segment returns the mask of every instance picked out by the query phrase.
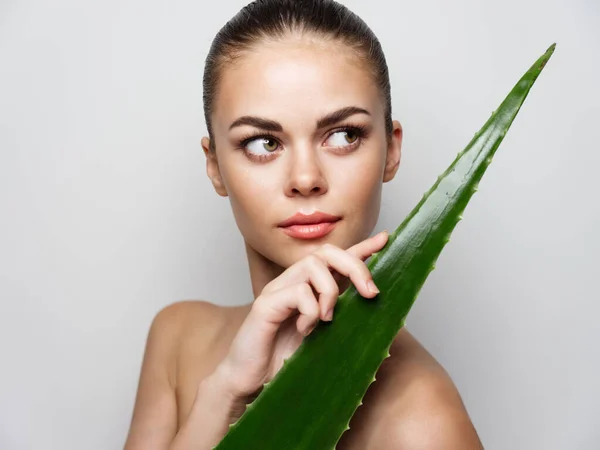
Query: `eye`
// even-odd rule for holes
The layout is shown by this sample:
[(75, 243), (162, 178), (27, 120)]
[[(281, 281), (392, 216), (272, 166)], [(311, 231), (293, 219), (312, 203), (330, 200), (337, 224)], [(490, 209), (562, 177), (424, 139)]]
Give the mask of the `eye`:
[(351, 129), (346, 129), (338, 131), (331, 134), (327, 141), (328, 143), (331, 139), (333, 142), (330, 146), (337, 147), (342, 147), (347, 146), (353, 144), (360, 138), (360, 134), (357, 130)]
[(266, 137), (260, 137), (247, 141), (245, 146), (251, 153), (260, 155), (262, 151), (266, 150), (269, 153), (271, 153), (278, 149), (278, 144), (276, 140), (272, 138), (264, 136)]

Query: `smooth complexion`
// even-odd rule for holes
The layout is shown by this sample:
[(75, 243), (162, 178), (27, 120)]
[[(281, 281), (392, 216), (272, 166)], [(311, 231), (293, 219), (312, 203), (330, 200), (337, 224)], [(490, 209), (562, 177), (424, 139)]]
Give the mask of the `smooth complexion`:
[[(377, 223), (380, 210), (382, 183), (392, 180), (400, 163), (402, 132), (401, 124), (395, 120), (392, 136), (388, 139), (385, 132), (383, 103), (379, 90), (365, 65), (352, 50), (340, 44), (302, 36), (291, 36), (282, 41), (267, 41), (247, 52), (221, 72), (213, 117), (216, 154), (209, 152), (209, 141), (206, 136), (201, 142), (207, 157), (207, 172), (217, 193), (229, 197), (235, 219), (245, 241), (254, 297), (258, 296), (265, 285), (292, 264), (327, 242), (345, 249), (367, 238)], [(290, 237), (276, 225), (298, 211), (308, 215), (316, 210), (342, 217), (331, 232), (319, 239), (303, 240)]]
[[(212, 448), (244, 410), (249, 401), (232, 395), (227, 366), (223, 364), (243, 327), (259, 323), (254, 308), (268, 282), (287, 284), (278, 276), (330, 242), (327, 258), (332, 259), (334, 245), (348, 259), (355, 246), (381, 249), (383, 233), (367, 240), (379, 217), (382, 184), (394, 178), (400, 162), (402, 127), (394, 120), (391, 136), (385, 133), (383, 100), (366, 63), (347, 46), (318, 37), (291, 35), (282, 40), (260, 42), (222, 68), (211, 121), (217, 151), (212, 154), (208, 137), (201, 139), (207, 159), (207, 172), (218, 195), (229, 197), (235, 219), (245, 241), (254, 300), (237, 307), (225, 307), (206, 301), (176, 302), (157, 313), (149, 334), (127, 449), (165, 449)], [(481, 449), (478, 438), (451, 378), (435, 360), (404, 327), (398, 334), (374, 382), (336, 447), (340, 450), (415, 448), (432, 449)], [(279, 224), (297, 213), (310, 214), (316, 211), (339, 217), (330, 233), (314, 239), (301, 239), (286, 234)], [(273, 361), (281, 361), (296, 350), (304, 338), (293, 317), (280, 325)], [(350, 283), (350, 279), (330, 268), (341, 294)], [(274, 299), (279, 290), (266, 294)], [(348, 266), (337, 261), (332, 267)], [(362, 295), (370, 296), (365, 287)]]

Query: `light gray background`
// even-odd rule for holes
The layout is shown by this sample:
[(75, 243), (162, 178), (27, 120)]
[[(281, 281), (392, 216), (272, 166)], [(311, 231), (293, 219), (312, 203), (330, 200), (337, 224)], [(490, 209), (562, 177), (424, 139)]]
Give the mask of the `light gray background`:
[[(208, 181), (200, 141), (204, 133), (201, 82), (204, 59), (214, 34), (246, 1), (159, 1), (1, 0), (0, 13), (0, 449), (121, 449), (128, 429), (148, 327), (157, 310), (179, 299), (203, 299), (222, 304), (243, 304), (252, 300), (243, 245), (227, 200), (216, 195)], [(600, 218), (597, 181), (600, 160), (596, 134), (600, 120), (600, 4), (594, 0), (425, 1), (353, 0), (345, 3), (367, 21), (382, 41), (391, 72), (394, 118), (401, 120), (405, 132), (402, 163), (395, 181), (385, 185), (381, 218), (375, 231), (397, 226), (495, 109), (526, 69), (555, 41), (558, 49), (534, 86), (409, 316), (408, 327), (450, 371), (487, 449), (600, 449), (600, 407), (598, 258)]]

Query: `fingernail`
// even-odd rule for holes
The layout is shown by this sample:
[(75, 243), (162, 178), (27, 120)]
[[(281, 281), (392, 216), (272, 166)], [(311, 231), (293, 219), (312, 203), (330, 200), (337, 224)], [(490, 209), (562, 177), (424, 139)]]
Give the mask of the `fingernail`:
[(325, 320), (330, 321), (332, 320), (333, 313), (333, 309), (330, 309), (326, 312), (325, 316)]
[(378, 294), (380, 292), (372, 280), (368, 280), (366, 284), (369, 291), (374, 294)]
[(304, 336), (308, 336), (314, 329), (316, 327), (317, 323), (314, 324), (304, 332)]

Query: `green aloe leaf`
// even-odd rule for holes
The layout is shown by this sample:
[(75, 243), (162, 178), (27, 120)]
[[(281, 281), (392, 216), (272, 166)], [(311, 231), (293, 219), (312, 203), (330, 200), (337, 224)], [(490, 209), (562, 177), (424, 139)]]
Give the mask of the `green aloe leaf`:
[(383, 360), (389, 356), (389, 349), (424, 283), (457, 223), (496, 151), (534, 83), (554, 51), (556, 44), (552, 44), (524, 75), (480, 130), (389, 238), (385, 247), (371, 257), (368, 266), (381, 293), (373, 299), (364, 299), (352, 284), (338, 299), (333, 322), (321, 322), (299, 347), (234, 424), (215, 449), (220, 450), (334, 449), (365, 394)]

